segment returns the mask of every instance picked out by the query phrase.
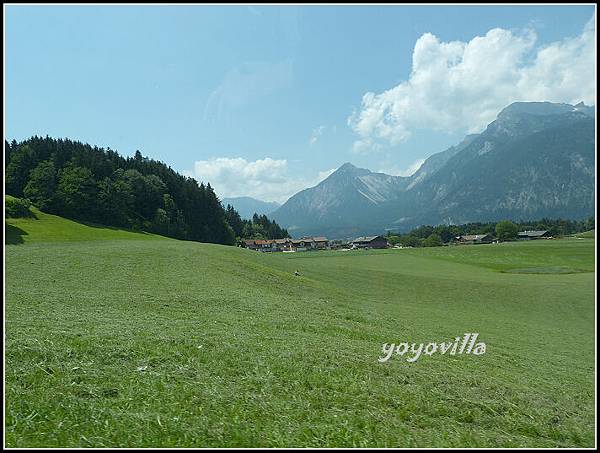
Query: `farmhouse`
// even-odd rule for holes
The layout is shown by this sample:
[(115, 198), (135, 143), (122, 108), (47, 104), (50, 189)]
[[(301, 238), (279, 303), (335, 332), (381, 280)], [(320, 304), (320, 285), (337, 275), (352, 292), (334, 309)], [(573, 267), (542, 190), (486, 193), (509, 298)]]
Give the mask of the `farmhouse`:
[(382, 236), (365, 236), (356, 238), (352, 242), (352, 246), (355, 248), (371, 248), (378, 249), (387, 248), (389, 245), (386, 238)]
[(327, 249), (329, 246), (329, 242), (327, 238), (325, 237), (313, 237), (314, 245), (316, 249)]
[(241, 245), (242, 247), (247, 248), (253, 250), (257, 250), (257, 247), (256, 240), (252, 239), (244, 239)]
[(292, 243), (290, 238), (286, 238), (284, 239), (275, 239), (274, 242), (276, 245), (276, 251), (291, 251), (292, 249)]
[(259, 239), (255, 241), (255, 242), (259, 251), (266, 252), (274, 251), (276, 247), (274, 240), (267, 240)]
[(527, 231), (518, 232), (518, 239), (522, 240), (543, 239), (547, 239), (552, 238), (552, 237), (551, 233), (547, 230), (534, 230), (530, 231), (526, 230)]
[(291, 246), (293, 250), (298, 251), (304, 251), (312, 248), (312, 242), (305, 238), (301, 238), (303, 239), (292, 239), (291, 242)]
[(474, 235), (469, 235), (457, 236), (454, 240), (459, 244), (477, 244), (492, 243), (494, 239), (491, 234), (476, 234)]
[(351, 244), (349, 241), (345, 240), (341, 240), (337, 239), (339, 240), (333, 240), (329, 242), (329, 246), (330, 248), (335, 250), (344, 249), (349, 249), (351, 248)]
[(291, 248), (297, 251), (316, 250), (325, 249), (329, 248), (329, 242), (327, 238), (323, 237), (302, 237), (299, 239), (291, 239)]

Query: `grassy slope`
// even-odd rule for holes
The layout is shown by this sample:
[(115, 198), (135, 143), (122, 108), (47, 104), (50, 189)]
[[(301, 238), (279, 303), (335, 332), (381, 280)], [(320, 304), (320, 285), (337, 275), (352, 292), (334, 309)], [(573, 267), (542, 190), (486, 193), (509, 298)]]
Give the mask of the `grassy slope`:
[(41, 212), (37, 208), (31, 207), (32, 217), (28, 218), (9, 218), (5, 223), (5, 243), (9, 245), (35, 242), (78, 241), (98, 241), (128, 239), (126, 240), (152, 239), (157, 240), (162, 238), (161, 236), (140, 232), (134, 232), (122, 229), (87, 223), (80, 223), (57, 216)]
[[(92, 241), (51, 242), (28, 220), (19, 225), (29, 233), (24, 244), (6, 248), (6, 443), (10, 446), (592, 446), (594, 442), (594, 274), (590, 272), (551, 275), (503, 273), (511, 269), (555, 267), (594, 271), (594, 240), (557, 240), (495, 245), (363, 252), (329, 252), (268, 255), (229, 247), (163, 239), (148, 241), (108, 238)], [(384, 364), (377, 362), (383, 343), (444, 341), (466, 332), (478, 332), (489, 348), (485, 356), (430, 356), (410, 364), (395, 358)]]

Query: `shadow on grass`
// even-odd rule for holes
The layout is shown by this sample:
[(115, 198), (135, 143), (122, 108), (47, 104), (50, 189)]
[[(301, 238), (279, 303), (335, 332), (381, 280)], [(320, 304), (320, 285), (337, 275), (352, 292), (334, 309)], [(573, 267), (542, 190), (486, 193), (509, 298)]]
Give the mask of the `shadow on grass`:
[(20, 219), (18, 218), (25, 219), (30, 219), (39, 220), (39, 217), (30, 209), (29, 208), (26, 212), (22, 212), (16, 215), (12, 215), (6, 214), (6, 218), (11, 219)]
[(567, 267), (557, 266), (550, 266), (546, 267), (541, 267), (519, 268), (508, 269), (500, 272), (506, 273), (523, 274), (569, 274), (580, 273), (593, 272), (593, 271), (581, 269)]
[(5, 245), (16, 245), (24, 243), (23, 236), (29, 234), (20, 228), (5, 223)]
[(86, 221), (75, 219), (68, 219), (75, 222), (92, 228), (107, 229), (115, 231), (122, 231), (140, 234), (150, 235), (153, 234), (142, 230), (126, 228), (127, 227), (120, 227), (107, 225)]

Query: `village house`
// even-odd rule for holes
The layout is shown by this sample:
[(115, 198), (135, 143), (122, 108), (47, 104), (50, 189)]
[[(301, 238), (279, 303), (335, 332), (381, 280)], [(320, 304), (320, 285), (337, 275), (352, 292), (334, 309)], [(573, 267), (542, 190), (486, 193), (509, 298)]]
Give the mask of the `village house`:
[(320, 250), (329, 248), (329, 242), (327, 238), (325, 237), (313, 237), (314, 247), (315, 248)]
[(521, 240), (545, 239), (549, 239), (553, 237), (548, 230), (531, 230), (533, 231), (525, 230), (527, 231), (518, 232), (518, 239)]
[(292, 239), (291, 242), (291, 246), (293, 250), (298, 251), (304, 251), (312, 249), (312, 241), (311, 241), (306, 238), (301, 238), (303, 239)]
[(275, 239), (274, 241), (276, 245), (277, 250), (275, 251), (292, 251), (292, 243), (290, 238), (286, 238), (284, 239)]
[(288, 239), (275, 240), (265, 239), (244, 239), (242, 245), (242, 247), (257, 251), (266, 252), (270, 252), (283, 250)]
[(253, 239), (244, 239), (241, 244), (241, 245), (243, 248), (247, 248), (253, 250), (257, 250), (257, 245), (255, 240)]
[(494, 237), (490, 234), (475, 234), (473, 235), (469, 235), (457, 236), (454, 241), (459, 244), (486, 244), (494, 242)]
[(258, 245), (257, 246), (259, 251), (265, 252), (269, 252), (274, 251), (276, 245), (274, 241), (275, 240), (267, 240), (259, 239), (254, 242)]
[(293, 250), (300, 251), (314, 250), (329, 249), (329, 242), (327, 238), (323, 237), (302, 237), (300, 238), (291, 240), (291, 245)]
[(335, 240), (329, 241), (329, 248), (334, 250), (347, 249), (351, 248), (351, 243), (347, 240), (343, 240), (337, 239), (339, 240)]
[(363, 237), (359, 237), (353, 240), (352, 243), (353, 248), (367, 248), (380, 249), (387, 248), (389, 245), (386, 238), (383, 236), (365, 236)]

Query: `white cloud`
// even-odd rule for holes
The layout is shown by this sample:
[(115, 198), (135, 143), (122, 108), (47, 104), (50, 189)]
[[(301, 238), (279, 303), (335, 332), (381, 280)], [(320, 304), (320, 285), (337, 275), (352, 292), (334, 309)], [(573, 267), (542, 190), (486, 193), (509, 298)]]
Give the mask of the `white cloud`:
[(311, 185), (310, 185), (306, 187), (310, 187), (316, 185), (328, 177), (337, 170), (337, 168), (333, 168), (325, 171), (322, 171), (318, 172), (318, 176), (317, 177)]
[(417, 159), (405, 169), (393, 174), (400, 176), (411, 176), (417, 172), (417, 171), (425, 161), (425, 159)]
[(356, 154), (367, 154), (371, 152), (380, 150), (383, 146), (379, 143), (378, 143), (373, 139), (369, 137), (363, 137), (353, 143), (352, 151)]
[(292, 195), (305, 188), (314, 186), (331, 174), (335, 169), (319, 172), (317, 176), (308, 178), (298, 176), (289, 168), (287, 160), (268, 158), (250, 161), (240, 157), (234, 158), (219, 157), (195, 162), (193, 176), (200, 181), (209, 182), (220, 198), (243, 196), (248, 196), (265, 201), (275, 201), (283, 203)]
[(310, 146), (314, 145), (323, 134), (324, 130), (325, 130), (325, 126), (322, 125), (312, 130), (311, 136), (309, 140), (309, 144)]
[(580, 35), (544, 46), (536, 46), (536, 33), (530, 29), (519, 33), (497, 28), (488, 31), (485, 36), (478, 36), (467, 42), (456, 41), (442, 42), (431, 33), (424, 34), (417, 41), (413, 50), (412, 69), (409, 79), (380, 94), (369, 92), (363, 96), (361, 108), (348, 118), (348, 123), (358, 136), (353, 148), (355, 152), (375, 151), (383, 144), (397, 144), (408, 139), (412, 130), (423, 129), (450, 132), (480, 132), (505, 107), (514, 101), (543, 101), (596, 104), (595, 76), (596, 56), (594, 14)]

